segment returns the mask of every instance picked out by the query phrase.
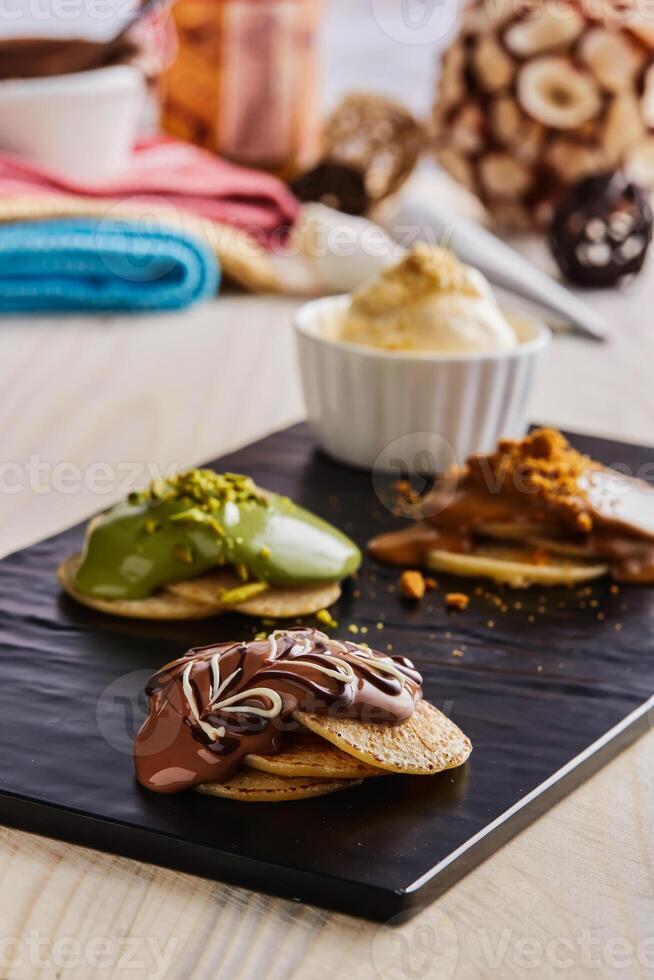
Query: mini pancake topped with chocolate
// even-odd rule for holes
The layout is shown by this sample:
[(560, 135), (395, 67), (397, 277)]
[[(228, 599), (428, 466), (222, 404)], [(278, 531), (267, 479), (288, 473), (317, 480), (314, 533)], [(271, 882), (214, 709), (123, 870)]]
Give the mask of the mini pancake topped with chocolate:
[(172, 793), (195, 787), (204, 793), (249, 801), (273, 801), (303, 798), (344, 789), (369, 777), (393, 773), (430, 774), (463, 764), (471, 751), (470, 742), (457, 726), (433, 706), (422, 700), (421, 677), (410, 660), (399, 656), (390, 657), (351, 642), (337, 641), (314, 629), (276, 630), (265, 639), (199, 647), (162, 668), (148, 683), (149, 714), (137, 737), (134, 756), (137, 779), (144, 787), (159, 793)]
[(133, 494), (89, 523), (83, 554), (70, 556), (59, 566), (58, 577), (66, 592), (81, 603), (104, 612), (120, 616), (150, 619), (196, 619), (233, 610), (255, 616), (289, 617), (311, 614), (334, 603), (340, 597), (340, 582), (357, 570), (362, 556), (354, 543), (337, 529), (284, 496), (261, 489), (247, 476), (194, 468), (162, 481), (154, 481), (147, 490)]
[(579, 583), (610, 574), (616, 581), (654, 584), (654, 488), (649, 484), (606, 467), (575, 450), (560, 432), (540, 428), (520, 441), (502, 440), (493, 454), (471, 456), (464, 467), (449, 469), (411, 509), (416, 520), (407, 528), (375, 537), (369, 543), (369, 552), (379, 560), (404, 566), (418, 565), (466, 576), (483, 576), (514, 587)]

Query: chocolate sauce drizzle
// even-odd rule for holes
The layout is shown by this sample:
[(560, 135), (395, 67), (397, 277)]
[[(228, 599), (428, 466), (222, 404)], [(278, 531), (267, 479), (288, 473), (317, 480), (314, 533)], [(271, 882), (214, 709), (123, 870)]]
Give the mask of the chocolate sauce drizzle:
[(140, 784), (158, 793), (174, 793), (204, 782), (223, 782), (235, 772), (248, 753), (272, 754), (282, 750), (285, 733), (299, 730), (291, 714), (297, 709), (358, 719), (373, 724), (399, 724), (408, 719), (420, 699), (422, 679), (410, 660), (400, 656), (389, 657), (351, 642), (337, 641), (314, 629), (276, 630), (266, 640), (205, 646), (190, 650), (187, 655), (165, 666), (151, 678), (146, 688), (151, 709), (134, 745), (136, 774)]

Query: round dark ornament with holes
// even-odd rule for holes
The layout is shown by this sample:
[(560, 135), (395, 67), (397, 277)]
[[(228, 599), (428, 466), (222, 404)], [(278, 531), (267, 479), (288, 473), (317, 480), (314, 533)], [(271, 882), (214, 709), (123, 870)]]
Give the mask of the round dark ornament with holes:
[(627, 179), (624, 173), (617, 172), (586, 178), (573, 186), (556, 209), (549, 233), (549, 242), (554, 257), (564, 277), (573, 283), (592, 288), (602, 288), (616, 286), (641, 271), (652, 238), (653, 216), (645, 192)]

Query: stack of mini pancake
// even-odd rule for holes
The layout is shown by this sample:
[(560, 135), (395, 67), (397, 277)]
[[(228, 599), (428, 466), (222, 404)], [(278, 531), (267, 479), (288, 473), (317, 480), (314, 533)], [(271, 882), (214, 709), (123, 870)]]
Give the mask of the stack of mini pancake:
[(203, 793), (247, 802), (281, 802), (323, 795), (359, 785), (366, 778), (395, 774), (430, 775), (462, 765), (470, 755), (473, 746), (462, 731), (440, 711), (428, 702), (421, 700), (408, 720), (398, 725), (374, 724), (335, 715), (324, 715), (295, 710), (294, 717), (301, 729), (296, 733), (287, 735), (281, 752), (270, 755), (248, 755), (235, 775), (221, 783), (203, 784), (197, 788)]

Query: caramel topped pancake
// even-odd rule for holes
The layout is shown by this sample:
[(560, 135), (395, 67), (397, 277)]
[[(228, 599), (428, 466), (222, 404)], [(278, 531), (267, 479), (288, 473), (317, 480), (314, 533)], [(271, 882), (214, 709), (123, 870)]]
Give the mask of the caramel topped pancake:
[[(654, 487), (605, 467), (574, 449), (560, 432), (540, 428), (521, 441), (502, 440), (493, 454), (470, 456), (465, 466), (448, 471), (418, 505), (417, 521), (404, 530), (378, 536), (369, 543), (370, 553), (379, 560), (403, 565), (424, 564), (456, 572), (456, 562), (439, 561), (438, 555), (481, 556), (489, 539), (510, 542), (517, 551), (503, 560), (541, 570), (534, 580), (549, 584), (595, 577), (609, 571), (618, 581), (654, 583)], [(477, 574), (494, 577), (487, 555)], [(462, 574), (474, 574), (474, 562), (460, 562)], [(541, 569), (549, 564), (554, 570), (547, 583)], [(530, 576), (523, 571), (519, 584), (529, 584)]]

